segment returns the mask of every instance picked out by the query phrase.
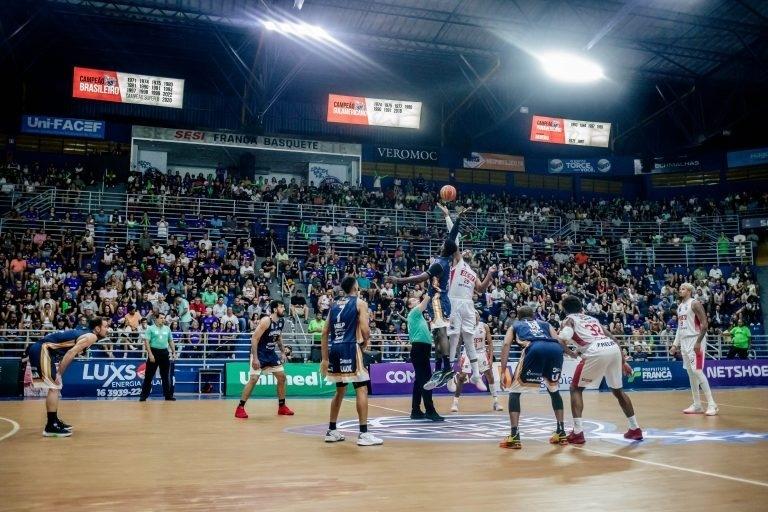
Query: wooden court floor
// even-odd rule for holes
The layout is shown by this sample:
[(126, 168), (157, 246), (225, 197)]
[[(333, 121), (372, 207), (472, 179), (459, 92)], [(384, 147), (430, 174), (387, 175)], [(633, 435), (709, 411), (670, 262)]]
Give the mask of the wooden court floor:
[[(277, 418), (274, 400), (252, 400), (249, 405), (250, 420), (235, 420), (233, 400), (148, 401), (65, 401), (59, 415), (77, 428), (68, 439), (42, 439), (43, 405), (42, 401), (0, 402), (0, 510), (82, 511), (239, 510), (279, 511), (526, 510), (603, 511), (768, 510), (768, 389), (719, 390), (720, 417), (684, 416), (679, 411), (691, 401), (688, 392), (631, 393), (641, 425), (650, 438), (632, 445), (618, 440), (627, 426), (611, 394), (585, 393), (585, 425), (589, 442), (582, 448), (551, 446), (545, 441), (553, 426), (547, 395), (523, 396), (522, 451), (502, 450), (496, 444), (506, 430), (506, 413), (491, 413), (489, 397), (463, 397), (460, 412), (443, 425), (403, 419), (410, 402), (405, 398), (371, 398), (371, 431), (385, 438), (384, 446), (363, 448), (355, 446), (355, 421), (339, 425), (349, 429), (346, 442), (326, 445), (319, 436), (326, 428), (328, 400), (289, 400), (297, 415)], [(355, 420), (354, 402), (344, 403), (341, 420)], [(448, 411), (450, 398), (439, 398), (440, 411)]]

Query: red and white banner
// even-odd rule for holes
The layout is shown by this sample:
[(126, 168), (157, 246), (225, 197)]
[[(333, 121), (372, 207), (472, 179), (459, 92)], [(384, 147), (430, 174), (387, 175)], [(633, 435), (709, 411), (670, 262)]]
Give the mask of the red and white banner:
[(533, 115), (530, 140), (536, 142), (559, 144), (602, 147), (608, 147), (610, 136), (611, 123), (586, 121), (539, 116)]
[(327, 121), (337, 123), (407, 128), (419, 129), (422, 103), (418, 102), (349, 96), (329, 94)]
[(139, 104), (177, 108), (182, 108), (183, 103), (184, 79), (178, 79), (132, 74), (121, 72), (74, 67), (72, 94), (76, 98), (113, 102)]

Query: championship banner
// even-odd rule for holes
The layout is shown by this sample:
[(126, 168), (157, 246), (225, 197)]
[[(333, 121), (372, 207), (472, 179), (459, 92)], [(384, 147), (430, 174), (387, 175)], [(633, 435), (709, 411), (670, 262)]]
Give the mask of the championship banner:
[(611, 172), (613, 165), (612, 161), (606, 158), (596, 159), (584, 159), (565, 158), (561, 159), (552, 159), (548, 160), (547, 172), (551, 174), (606, 174)]
[(311, 186), (318, 187), (325, 186), (340, 187), (346, 182), (350, 182), (349, 175), (349, 169), (347, 165), (320, 163), (308, 163), (308, 181)]
[(101, 139), (105, 139), (105, 123), (101, 121), (59, 117), (30, 115), (22, 115), (21, 133), (28, 133), (74, 137)]
[(183, 108), (184, 79), (179, 79), (133, 74), (116, 71), (99, 70), (79, 67), (74, 67), (72, 93), (74, 98), (78, 98), (121, 103), (139, 104), (164, 107)]
[(719, 387), (724, 386), (763, 386), (768, 385), (768, 360), (723, 360), (713, 361), (707, 360), (705, 363), (704, 372), (708, 379), (711, 386)]
[[(328, 382), (321, 376), (319, 363), (285, 363), (284, 367), (287, 379), (286, 396), (330, 396), (335, 394), (336, 384)], [(225, 379), (226, 396), (240, 396), (250, 377), (249, 373), (252, 365), (247, 361), (226, 362)], [(273, 375), (261, 374), (251, 396), (276, 397), (276, 381)], [(352, 385), (348, 385), (347, 395), (354, 395), (354, 389)]]
[[(95, 360), (73, 361), (63, 377), (62, 396), (83, 398), (87, 397), (106, 398), (129, 397), (139, 397), (141, 393), (141, 387), (145, 376), (146, 360), (142, 359), (135, 359)], [(152, 396), (162, 396), (162, 386), (158, 371), (152, 382), (153, 386)]]
[(193, 144), (213, 145), (231, 147), (253, 148), (294, 152), (304, 152), (356, 156), (361, 156), (361, 145), (357, 144), (310, 140), (289, 137), (273, 136), (258, 136), (249, 134), (178, 129), (141, 126), (133, 126), (132, 135), (133, 139), (161, 140)]
[(757, 149), (753, 149), (740, 151), (727, 152), (727, 163), (729, 168), (745, 167), (768, 164), (768, 148), (761, 148)]
[(416, 129), (420, 128), (420, 120), (422, 103), (418, 102), (349, 96), (330, 94), (328, 100), (327, 122), (362, 125), (393, 127)]
[(532, 122), (530, 140), (536, 142), (571, 145), (602, 147), (607, 148), (609, 144), (611, 123), (576, 120), (560, 118), (555, 118), (533, 115)]
[(482, 169), (497, 170), (515, 172), (525, 172), (525, 162), (523, 156), (518, 156), (490, 153), (472, 152), (468, 158), (463, 158), (463, 164), (464, 168), (475, 169)]

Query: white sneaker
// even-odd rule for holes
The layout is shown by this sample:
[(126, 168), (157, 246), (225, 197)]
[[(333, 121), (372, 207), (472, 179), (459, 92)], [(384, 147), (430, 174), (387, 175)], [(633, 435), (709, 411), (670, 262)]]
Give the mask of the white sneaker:
[(484, 392), (482, 391), (487, 391), (487, 387), (483, 381), (481, 376), (479, 375), (474, 375), (470, 377), (470, 382), (476, 386), (479, 391)]
[(374, 436), (369, 432), (362, 433), (358, 435), (357, 446), (368, 446), (381, 445), (383, 444), (383, 440)]
[(454, 400), (450, 410), (452, 413), (456, 413), (459, 412), (458, 401), (459, 400)]
[(337, 430), (328, 430), (325, 435), (324, 439), (326, 443), (340, 442), (345, 440), (345, 436)]
[(708, 416), (715, 416), (719, 413), (719, 409), (716, 404), (709, 404), (707, 409), (706, 410), (705, 414)]
[(685, 414), (703, 414), (704, 412), (703, 408), (699, 405), (692, 404), (692, 405), (682, 411)]
[(495, 411), (499, 412), (504, 410), (502, 406), (500, 405), (498, 401), (494, 401), (493, 406), (493, 411)]
[(455, 376), (449, 380), (446, 384), (446, 386), (449, 392), (454, 393), (456, 392), (457, 386), (456, 376)]

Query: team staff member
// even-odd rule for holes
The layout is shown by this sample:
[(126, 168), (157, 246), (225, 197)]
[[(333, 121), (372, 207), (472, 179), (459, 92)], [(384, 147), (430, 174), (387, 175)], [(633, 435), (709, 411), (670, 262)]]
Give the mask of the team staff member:
[[(428, 419), (434, 421), (444, 421), (443, 417), (438, 414), (434, 406), (432, 395), (432, 390), (423, 389), (424, 384), (431, 378), (432, 374), (430, 363), (430, 356), (432, 341), (432, 335), (423, 313), (432, 298), (425, 292), (421, 301), (416, 296), (408, 299), (409, 312), (407, 318), (408, 333), (411, 344), (410, 358), (415, 372), (415, 379), (412, 394), (412, 404), (411, 419)], [(426, 414), (421, 411), (421, 403), (423, 399)]]
[(155, 319), (155, 323), (146, 330), (144, 336), (144, 343), (148, 358), (146, 364), (145, 375), (141, 393), (140, 401), (146, 401), (152, 389), (152, 381), (159, 366), (165, 400), (172, 401), (176, 400), (173, 396), (172, 376), (170, 373), (171, 359), (176, 357), (175, 347), (170, 329), (165, 323), (165, 315), (160, 312)]
[(727, 359), (748, 359), (748, 352), (750, 347), (751, 333), (750, 329), (744, 325), (743, 319), (738, 319), (738, 325), (734, 326), (729, 332), (732, 338), (732, 346), (729, 350), (727, 357)]

